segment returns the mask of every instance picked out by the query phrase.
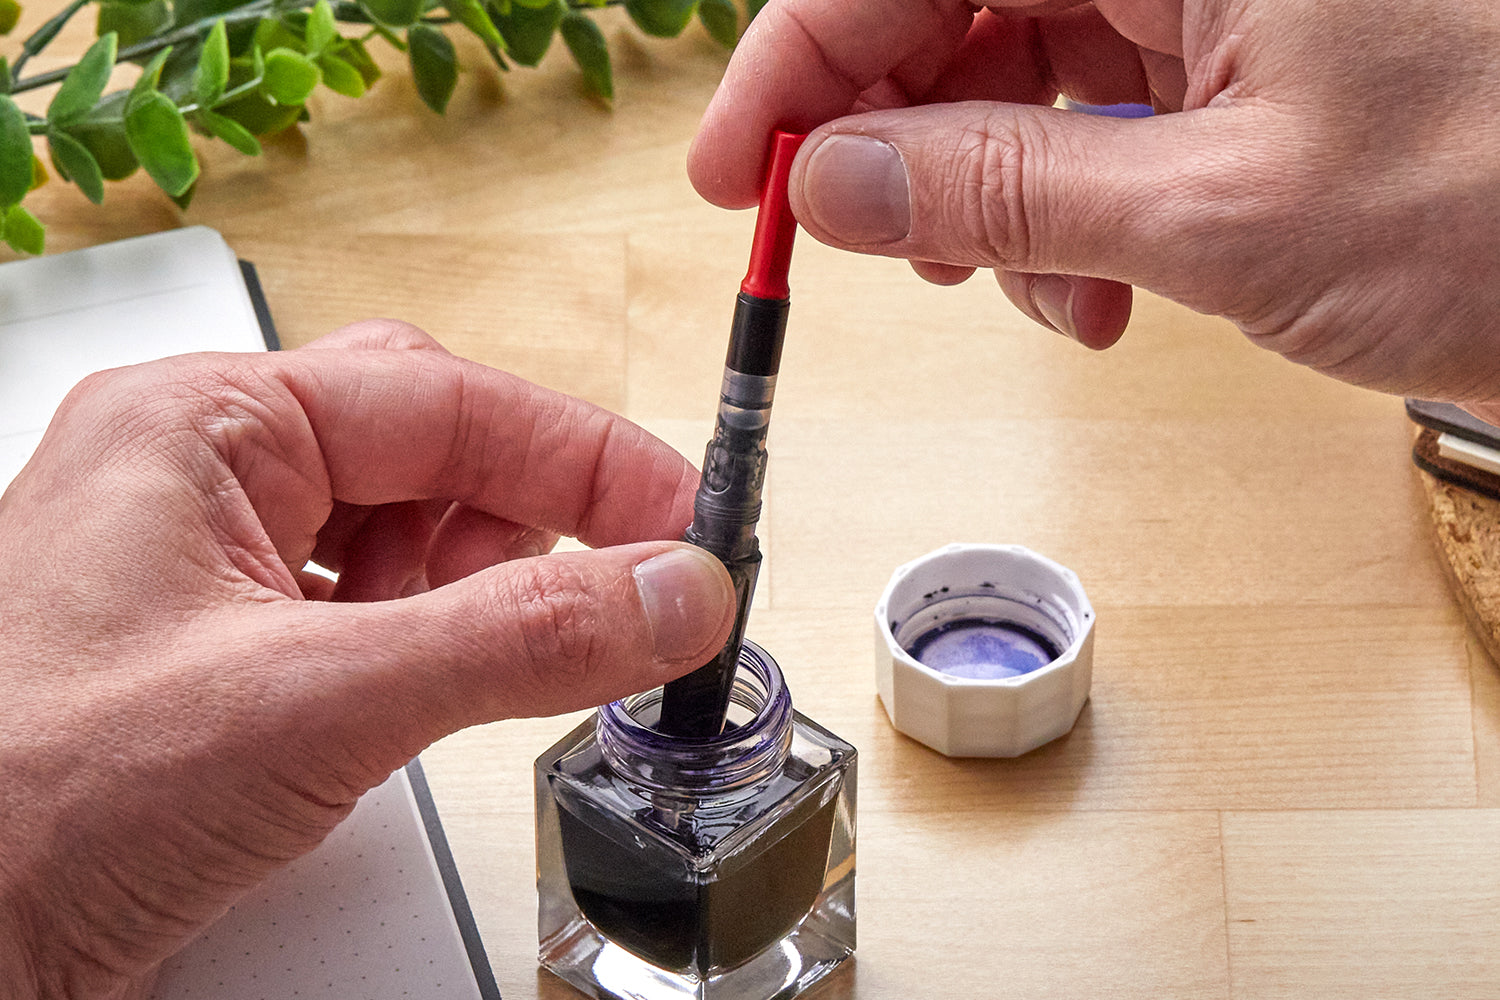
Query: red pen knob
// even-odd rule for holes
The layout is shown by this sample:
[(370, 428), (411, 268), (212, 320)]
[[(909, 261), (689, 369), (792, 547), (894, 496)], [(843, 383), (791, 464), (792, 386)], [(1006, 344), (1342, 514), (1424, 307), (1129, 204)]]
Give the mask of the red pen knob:
[(789, 204), (787, 189), (791, 164), (806, 135), (778, 131), (773, 134), (766, 179), (763, 186), (747, 274), (740, 289), (747, 294), (766, 299), (785, 299), (789, 297), (788, 275), (792, 248), (797, 225)]

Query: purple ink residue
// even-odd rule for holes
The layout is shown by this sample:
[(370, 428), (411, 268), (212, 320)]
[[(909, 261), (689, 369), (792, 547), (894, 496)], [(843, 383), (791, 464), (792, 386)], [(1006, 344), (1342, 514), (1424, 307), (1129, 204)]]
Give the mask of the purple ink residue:
[(951, 676), (970, 679), (999, 679), (1027, 674), (1046, 665), (1057, 657), (1058, 651), (1046, 640), (1029, 629), (1002, 620), (973, 618), (949, 622), (920, 635), (907, 651), (925, 666)]

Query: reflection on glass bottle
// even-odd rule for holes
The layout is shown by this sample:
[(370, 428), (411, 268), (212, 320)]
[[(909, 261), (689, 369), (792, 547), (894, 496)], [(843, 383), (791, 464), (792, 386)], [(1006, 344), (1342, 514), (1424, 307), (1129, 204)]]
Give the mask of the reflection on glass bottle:
[(854, 951), (855, 748), (794, 711), (777, 665), (764, 651), (747, 641), (739, 663), (726, 733), (705, 739), (666, 736), (652, 728), (662, 699), (660, 689), (607, 705), (536, 760), (540, 960), (545, 966), (588, 994), (601, 998), (699, 998), (703, 1000), (766, 1000), (796, 996)]

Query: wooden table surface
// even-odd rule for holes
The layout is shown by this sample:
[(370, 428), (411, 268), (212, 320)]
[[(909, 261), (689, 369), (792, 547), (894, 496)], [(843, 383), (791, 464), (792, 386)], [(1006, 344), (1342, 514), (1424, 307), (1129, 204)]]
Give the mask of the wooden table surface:
[[(901, 262), (838, 253), (802, 237), (792, 272), (793, 309), (772, 431), (765, 570), (749, 632), (783, 664), (799, 708), (859, 747), (859, 952), (821, 991), (826, 998), (1500, 997), (1500, 676), (1466, 628), (1437, 563), (1400, 402), (1325, 380), (1250, 346), (1232, 327), (1141, 293), (1124, 342), (1099, 355), (1031, 326), (986, 278), (948, 289), (925, 285)], [(181, 213), (140, 177), (111, 187), (102, 210), (56, 181), (33, 196), (55, 252), (185, 224), (211, 225), (256, 266), (288, 347), (361, 316), (397, 316), (421, 325), (455, 351), (619, 410), (697, 458), (710, 431), (731, 305), (745, 262), (752, 217), (703, 204), (685, 180), (684, 153), (726, 57), (697, 27), (676, 41), (647, 40), (613, 15), (604, 20), (618, 71), (614, 110), (589, 100), (560, 45), (539, 70), (499, 74), (472, 48), (447, 118), (427, 113), (398, 62), (366, 99), (317, 96), (311, 126), (271, 141), (259, 160), (202, 142), (203, 181), (192, 209)], [(870, 612), (893, 567), (952, 540), (1023, 543), (1076, 570), (1099, 613), (1093, 695), (1071, 735), (1017, 760), (950, 760), (894, 732), (875, 697)], [(536, 964), (531, 761), (575, 721), (556, 719), (506, 721), (454, 735), (422, 755), (491, 960), (506, 998), (575, 996)]]

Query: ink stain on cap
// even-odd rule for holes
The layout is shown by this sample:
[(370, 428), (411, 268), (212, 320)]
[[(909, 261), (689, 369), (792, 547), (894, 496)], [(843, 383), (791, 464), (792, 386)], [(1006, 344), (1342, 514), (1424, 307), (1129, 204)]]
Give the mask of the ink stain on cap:
[(927, 667), (953, 677), (972, 679), (992, 680), (1023, 675), (1047, 665), (1058, 657), (1059, 651), (1045, 638), (1036, 632), (1015, 623), (993, 618), (965, 618), (947, 622), (918, 636), (907, 649), (908, 654)]

